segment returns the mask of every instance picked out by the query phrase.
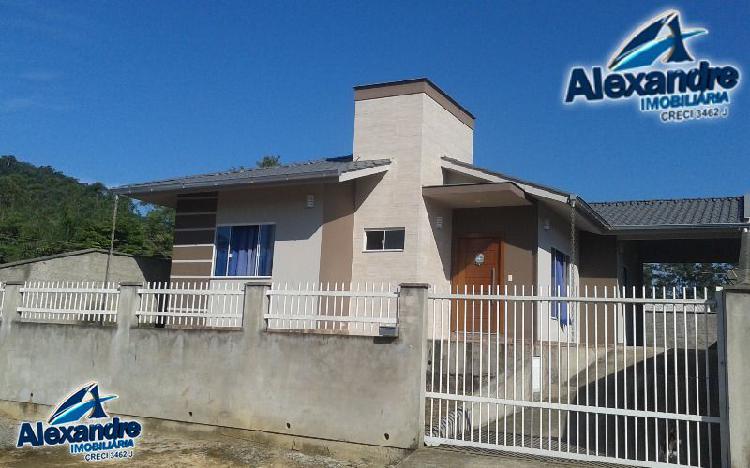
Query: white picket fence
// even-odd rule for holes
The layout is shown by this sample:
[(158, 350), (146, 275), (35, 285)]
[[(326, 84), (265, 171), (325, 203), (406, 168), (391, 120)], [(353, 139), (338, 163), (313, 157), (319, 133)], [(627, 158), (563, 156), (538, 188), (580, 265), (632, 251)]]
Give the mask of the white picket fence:
[(381, 326), (395, 329), (398, 323), (398, 295), (397, 288), (394, 284), (324, 283), (273, 284), (268, 292), (269, 300), (269, 310), (264, 315), (269, 330), (278, 330), (372, 336), (381, 335)]
[(62, 322), (81, 321), (116, 322), (119, 297), (119, 291), (117, 283), (108, 283), (88, 281), (28, 281), (19, 289), (22, 296), (20, 305), (17, 310), (22, 319), (41, 321)]
[(137, 290), (140, 297), (138, 308), (136, 312), (139, 324), (154, 324), (158, 326), (175, 327), (223, 328), (242, 327), (244, 299), (244, 285), (236, 282), (213, 283), (199, 282), (155, 282)]

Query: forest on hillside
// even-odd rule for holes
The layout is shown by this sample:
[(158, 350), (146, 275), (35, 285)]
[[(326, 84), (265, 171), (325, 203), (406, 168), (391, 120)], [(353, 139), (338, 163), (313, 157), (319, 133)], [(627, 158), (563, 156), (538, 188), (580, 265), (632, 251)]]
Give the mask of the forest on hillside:
[[(0, 264), (25, 259), (88, 248), (109, 248), (114, 196), (102, 183), (85, 184), (48, 166), (39, 167), (20, 161), (13, 156), (1, 156), (0, 161)], [(147, 205), (125, 197), (119, 197), (118, 210), (114, 244), (115, 250), (126, 253), (169, 258), (173, 239), (174, 215), (173, 209)]]

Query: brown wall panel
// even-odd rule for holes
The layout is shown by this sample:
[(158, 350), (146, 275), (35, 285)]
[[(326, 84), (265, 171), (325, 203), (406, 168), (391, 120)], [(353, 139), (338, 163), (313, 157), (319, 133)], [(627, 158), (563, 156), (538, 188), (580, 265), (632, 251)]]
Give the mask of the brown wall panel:
[(179, 211), (175, 219), (175, 226), (177, 229), (190, 228), (198, 228), (205, 227), (214, 228), (216, 224), (216, 214), (181, 215)]
[(179, 246), (173, 249), (173, 254), (172, 256), (173, 260), (213, 260), (213, 246), (193, 246), (179, 247)]
[(320, 282), (351, 282), (352, 274), (353, 248), (353, 226), (354, 196), (352, 183), (345, 184), (327, 184), (324, 188), (324, 203), (323, 212), (324, 224), (322, 228), (321, 254), (320, 265)]
[[(617, 286), (618, 278), (617, 239), (613, 236), (603, 236), (587, 232), (579, 231), (578, 241), (579, 245), (579, 281), (582, 295), (588, 287), (588, 294), (593, 296), (595, 287), (601, 297), (604, 293), (604, 289), (608, 290), (607, 294), (612, 295), (612, 288)], [(600, 343), (612, 343), (614, 338), (612, 323), (612, 307), (605, 307), (600, 305), (581, 309), (583, 314), (588, 314), (588, 317), (583, 317), (581, 323), (581, 331), (582, 337), (588, 335), (589, 343), (594, 343), (597, 335)], [(605, 329), (605, 313), (609, 313), (609, 319), (610, 325), (609, 330)], [(599, 327), (595, 333), (595, 325)]]
[(178, 198), (176, 208), (176, 212), (215, 212), (217, 207), (217, 198), (208, 198), (190, 199)]
[(195, 244), (213, 244), (214, 240), (214, 228), (210, 229), (193, 231), (175, 231), (175, 238), (174, 245)]
[(179, 263), (172, 262), (171, 276), (202, 276), (207, 277), (211, 275), (211, 262), (201, 262)]

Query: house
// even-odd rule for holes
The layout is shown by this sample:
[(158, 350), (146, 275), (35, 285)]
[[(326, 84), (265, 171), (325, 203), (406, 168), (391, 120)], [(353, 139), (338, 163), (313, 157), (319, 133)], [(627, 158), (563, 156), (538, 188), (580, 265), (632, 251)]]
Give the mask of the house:
[[(109, 251), (102, 249), (92, 248), (0, 264), (0, 282), (17, 281), (56, 281), (60, 278), (64, 278), (70, 282), (102, 282), (105, 278), (106, 267)], [(113, 252), (108, 280), (113, 282), (130, 281), (147, 282), (168, 281), (169, 277), (170, 263), (168, 259), (132, 255), (119, 252)]]
[(440, 289), (520, 288), (542, 290), (572, 287), (640, 287), (643, 262), (736, 262), (739, 256), (741, 231), (749, 227), (750, 203), (748, 196), (588, 203), (578, 195), (473, 165), (474, 115), (426, 78), (354, 87), (354, 137), (352, 155), (261, 169), (244, 169), (126, 185), (113, 191), (147, 202), (176, 208), (176, 225), (171, 277), (175, 281), (220, 281), (267, 277), (280, 281), (324, 283), (426, 282)]

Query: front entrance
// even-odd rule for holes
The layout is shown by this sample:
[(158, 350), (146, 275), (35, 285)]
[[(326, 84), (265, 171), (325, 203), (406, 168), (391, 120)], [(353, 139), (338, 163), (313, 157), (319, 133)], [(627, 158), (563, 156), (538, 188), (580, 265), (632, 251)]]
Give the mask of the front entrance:
[[(502, 244), (500, 239), (491, 237), (468, 236), (459, 238), (454, 246), (454, 254), (452, 283), (453, 291), (462, 294), (486, 294), (490, 292), (497, 293), (502, 281), (501, 261), (502, 257)], [(490, 309), (486, 301), (470, 300), (454, 301), (451, 308), (451, 331), (473, 333), (481, 330), (488, 331), (488, 325), (490, 331), (502, 330), (503, 324), (503, 313)]]

